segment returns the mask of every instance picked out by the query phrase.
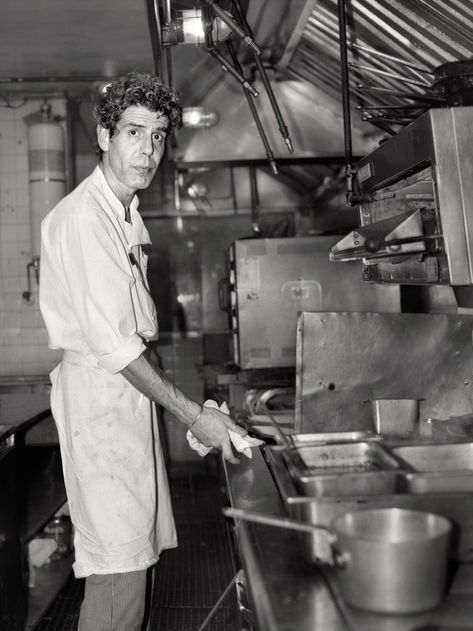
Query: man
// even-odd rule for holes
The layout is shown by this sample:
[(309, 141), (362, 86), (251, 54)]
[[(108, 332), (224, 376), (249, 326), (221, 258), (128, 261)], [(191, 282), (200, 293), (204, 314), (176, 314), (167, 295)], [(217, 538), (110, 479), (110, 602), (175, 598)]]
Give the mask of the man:
[(228, 429), (246, 435), (226, 414), (193, 401), (146, 358), (146, 341), (157, 339), (157, 317), (146, 279), (147, 258), (141, 247), (151, 241), (137, 209), (136, 191), (149, 186), (163, 156), (167, 134), (179, 122), (179, 106), (175, 95), (155, 77), (132, 72), (109, 85), (95, 108), (100, 161), (94, 172), (56, 206), (43, 221), (40, 284), (40, 307), (48, 330), (50, 347), (64, 350), (61, 364), (52, 371), (51, 406), (58, 430), (71, 519), (75, 527), (75, 577), (86, 577), (84, 600), (80, 612), (79, 631), (139, 631), (145, 606), (146, 570), (157, 562), (161, 550), (177, 545), (168, 486), (157, 430), (154, 401), (167, 409), (206, 446), (221, 449), (226, 460), (234, 462)]

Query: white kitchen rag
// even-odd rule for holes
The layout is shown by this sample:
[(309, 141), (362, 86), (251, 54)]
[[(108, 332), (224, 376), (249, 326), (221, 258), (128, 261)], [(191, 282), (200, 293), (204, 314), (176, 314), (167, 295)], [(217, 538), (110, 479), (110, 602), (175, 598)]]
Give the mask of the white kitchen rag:
[[(248, 436), (249, 435), (242, 437), (236, 432), (229, 430), (229, 434), (231, 441), (237, 452), (242, 453), (249, 458), (252, 458), (251, 448), (262, 445), (264, 441)], [(211, 451), (212, 447), (208, 447), (203, 444), (192, 434), (191, 430), (187, 430), (186, 436), (190, 447), (198, 453), (202, 457), (207, 455)], [(221, 406), (219, 407), (217, 402), (209, 399), (204, 402), (204, 406), (216, 408), (228, 415), (229, 411), (226, 402), (223, 402)]]

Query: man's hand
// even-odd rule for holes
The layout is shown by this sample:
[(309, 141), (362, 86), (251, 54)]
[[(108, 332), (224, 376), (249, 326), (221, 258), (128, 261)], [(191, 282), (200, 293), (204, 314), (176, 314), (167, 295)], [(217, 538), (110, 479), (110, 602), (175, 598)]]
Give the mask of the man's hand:
[(226, 414), (216, 408), (204, 406), (200, 418), (192, 425), (191, 432), (201, 443), (208, 447), (213, 447), (221, 450), (225, 459), (231, 463), (236, 464), (240, 461), (234, 455), (228, 430), (234, 431), (241, 436), (247, 436), (247, 431), (238, 425)]

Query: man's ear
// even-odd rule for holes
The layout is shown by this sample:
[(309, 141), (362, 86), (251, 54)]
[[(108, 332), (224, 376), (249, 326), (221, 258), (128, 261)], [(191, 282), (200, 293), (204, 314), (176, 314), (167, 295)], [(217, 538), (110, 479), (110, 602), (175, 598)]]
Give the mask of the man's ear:
[(105, 128), (98, 124), (96, 129), (97, 137), (98, 144), (101, 150), (105, 152), (108, 151), (110, 136), (109, 130)]

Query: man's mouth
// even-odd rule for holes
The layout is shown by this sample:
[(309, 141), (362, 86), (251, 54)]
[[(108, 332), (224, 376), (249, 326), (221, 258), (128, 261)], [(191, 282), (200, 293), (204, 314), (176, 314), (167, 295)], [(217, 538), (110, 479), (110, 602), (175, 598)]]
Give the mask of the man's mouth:
[(152, 172), (153, 168), (154, 167), (146, 167), (136, 166), (134, 167), (138, 172), (139, 173), (143, 175), (146, 175)]

